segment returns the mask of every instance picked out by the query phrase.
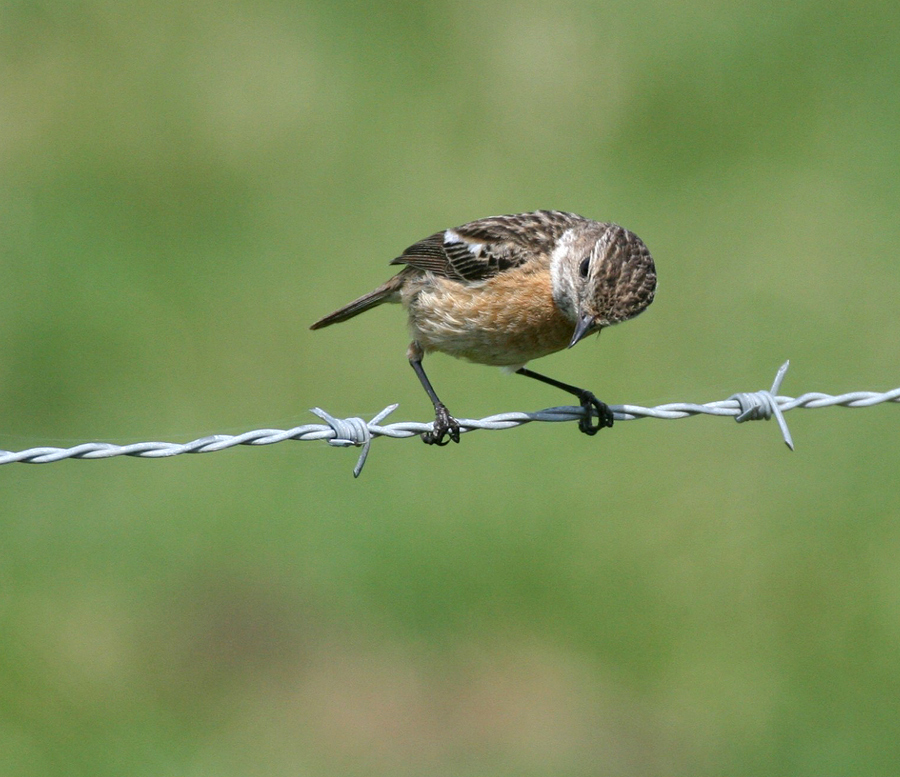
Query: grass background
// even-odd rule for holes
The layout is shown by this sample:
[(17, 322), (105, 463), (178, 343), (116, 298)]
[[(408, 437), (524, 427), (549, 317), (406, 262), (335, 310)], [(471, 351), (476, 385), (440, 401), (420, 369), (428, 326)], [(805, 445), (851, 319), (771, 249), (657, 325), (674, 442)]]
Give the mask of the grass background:
[[(793, 359), (783, 392), (883, 390), (899, 385), (900, 34), (894, 2), (435, 2), (431, 3), (4, 1), (0, 12), (0, 446), (8, 449), (86, 441), (186, 440), (210, 433), (306, 423), (315, 404), (343, 416), (372, 414), (396, 400), (396, 419), (428, 420), (431, 408), (406, 362), (403, 314), (388, 307), (336, 328), (311, 334), (307, 324), (388, 277), (387, 261), (429, 232), (482, 216), (552, 206), (622, 223), (642, 235), (656, 258), (661, 283), (655, 304), (638, 320), (534, 366), (616, 402), (706, 401), (769, 385), (779, 363)], [(461, 445), (432, 450), (416, 442), (377, 441), (362, 479), (349, 477), (356, 453), (310, 444), (236, 450), (208, 456), (3, 467), (0, 480), (0, 775), (67, 775), (892, 775), (900, 758), (900, 519), (896, 406), (789, 414), (798, 451), (788, 455), (773, 425), (707, 419), (623, 424), (592, 439), (563, 424), (467, 435)], [(438, 356), (426, 364), (443, 399), (462, 417), (564, 403), (545, 386)]]

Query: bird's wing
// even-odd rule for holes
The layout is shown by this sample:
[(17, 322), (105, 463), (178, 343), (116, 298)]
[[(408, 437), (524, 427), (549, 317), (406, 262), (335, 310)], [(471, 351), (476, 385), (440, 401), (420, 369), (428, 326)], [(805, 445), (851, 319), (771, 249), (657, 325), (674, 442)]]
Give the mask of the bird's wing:
[(492, 241), (480, 241), (461, 234), (456, 230), (448, 230), (433, 235), (407, 248), (402, 255), (393, 260), (390, 264), (402, 264), (460, 281), (472, 282), (488, 278), (500, 272), (522, 264), (530, 258), (531, 254), (526, 248), (510, 240)]
[(582, 218), (572, 214), (553, 211), (538, 211), (533, 213), (491, 217), (471, 222), (456, 228), (436, 233), (406, 249), (402, 255), (393, 260), (390, 264), (402, 264), (460, 281), (472, 282), (485, 279), (504, 271), (518, 266), (543, 253), (551, 250), (559, 235)]

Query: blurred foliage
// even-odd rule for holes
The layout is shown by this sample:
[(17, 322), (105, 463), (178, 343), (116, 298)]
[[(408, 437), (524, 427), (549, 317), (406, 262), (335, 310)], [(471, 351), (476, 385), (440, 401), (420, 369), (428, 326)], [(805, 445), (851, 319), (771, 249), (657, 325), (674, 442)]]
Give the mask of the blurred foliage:
[[(0, 446), (11, 449), (87, 440), (189, 439), (208, 433), (305, 423), (314, 404), (346, 417), (401, 402), (396, 418), (429, 419), (430, 407), (406, 362), (403, 314), (387, 307), (325, 332), (308, 332), (310, 322), (387, 278), (391, 257), (429, 232), (485, 215), (552, 206), (622, 223), (643, 236), (658, 261), (660, 292), (648, 314), (537, 367), (616, 402), (707, 401), (768, 385), (779, 363), (793, 359), (784, 393), (891, 388), (899, 383), (900, 31), (893, 2), (434, 2), (112, 2), (108, 0), (5, 0), (0, 9)], [(627, 423), (591, 439), (564, 424), (467, 435), (459, 446), (431, 450), (415, 441), (377, 441), (362, 479), (348, 477), (356, 454), (307, 443), (158, 461), (120, 460), (3, 467), (0, 544), (0, 775), (681, 775), (890, 775), (900, 760), (895, 710), (900, 688), (900, 501), (895, 483), (897, 407), (791, 413), (797, 453), (787, 454), (773, 425), (708, 420)], [(562, 403), (548, 387), (437, 356), (427, 368), (448, 406), (462, 417)]]

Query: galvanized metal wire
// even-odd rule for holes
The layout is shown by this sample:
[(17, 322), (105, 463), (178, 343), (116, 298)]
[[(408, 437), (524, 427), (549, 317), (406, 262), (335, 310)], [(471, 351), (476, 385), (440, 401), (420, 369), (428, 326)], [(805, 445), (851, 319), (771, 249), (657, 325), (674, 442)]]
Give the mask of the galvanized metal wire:
[[(212, 435), (184, 443), (158, 442), (142, 442), (124, 445), (99, 442), (85, 443), (68, 448), (38, 447), (17, 451), (0, 450), (0, 464), (19, 463), (42, 464), (68, 459), (102, 459), (120, 456), (147, 458), (165, 458), (187, 453), (210, 453), (241, 445), (267, 445), (288, 441), (326, 440), (332, 446), (362, 448), (353, 472), (358, 477), (366, 461), (373, 439), (380, 437), (405, 438), (417, 436), (432, 429), (434, 423), (410, 422), (381, 423), (399, 406), (393, 403), (368, 421), (358, 417), (339, 419), (316, 407), (310, 411), (326, 422), (322, 424), (308, 424), (288, 429), (260, 429), (236, 435)], [(866, 407), (887, 402), (900, 402), (900, 387), (887, 392), (858, 391), (837, 395), (813, 392), (794, 398), (777, 394), (790, 362), (785, 362), (779, 370), (770, 390), (735, 394), (726, 399), (703, 404), (687, 403), (672, 403), (649, 407), (634, 405), (609, 405), (617, 422), (649, 418), (673, 420), (698, 415), (731, 416), (738, 422), (776, 418), (786, 445), (793, 450), (793, 442), (783, 414), (796, 408), (820, 408), (829, 406)], [(458, 418), (461, 434), (479, 430), (504, 430), (535, 422), (581, 421), (586, 411), (581, 406), (559, 406), (533, 412), (508, 412), (477, 419)]]

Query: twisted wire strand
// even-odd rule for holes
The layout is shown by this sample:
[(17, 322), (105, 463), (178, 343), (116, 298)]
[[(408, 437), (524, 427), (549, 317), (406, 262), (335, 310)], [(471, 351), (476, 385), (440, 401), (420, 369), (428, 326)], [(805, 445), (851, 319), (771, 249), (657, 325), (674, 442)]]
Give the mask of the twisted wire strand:
[[(410, 422), (381, 423), (399, 406), (393, 403), (368, 421), (359, 418), (337, 419), (318, 407), (310, 411), (324, 420), (325, 424), (307, 424), (288, 429), (259, 429), (236, 435), (212, 435), (185, 443), (157, 442), (142, 442), (125, 445), (99, 442), (84, 443), (70, 448), (38, 447), (17, 451), (0, 450), (0, 465), (14, 463), (44, 464), (67, 459), (100, 459), (122, 456), (145, 458), (164, 458), (187, 453), (209, 453), (241, 445), (268, 445), (287, 441), (325, 440), (331, 445), (341, 447), (356, 446), (362, 449), (354, 470), (354, 477), (358, 477), (365, 463), (373, 439), (380, 437), (405, 438), (417, 436), (432, 429), (434, 423)], [(777, 419), (785, 442), (793, 450), (793, 443), (783, 414), (798, 407), (812, 409), (830, 406), (865, 407), (887, 402), (900, 402), (900, 387), (887, 392), (856, 391), (838, 395), (810, 392), (794, 398), (777, 394), (790, 362), (786, 362), (779, 370), (771, 390), (736, 394), (726, 399), (702, 404), (678, 402), (649, 407), (634, 405), (609, 405), (617, 422), (649, 418), (672, 420), (699, 415), (732, 416), (737, 421)], [(581, 420), (586, 412), (581, 406), (559, 406), (532, 412), (508, 412), (477, 419), (458, 419), (461, 433), (479, 430), (504, 430), (535, 422), (564, 422)]]

